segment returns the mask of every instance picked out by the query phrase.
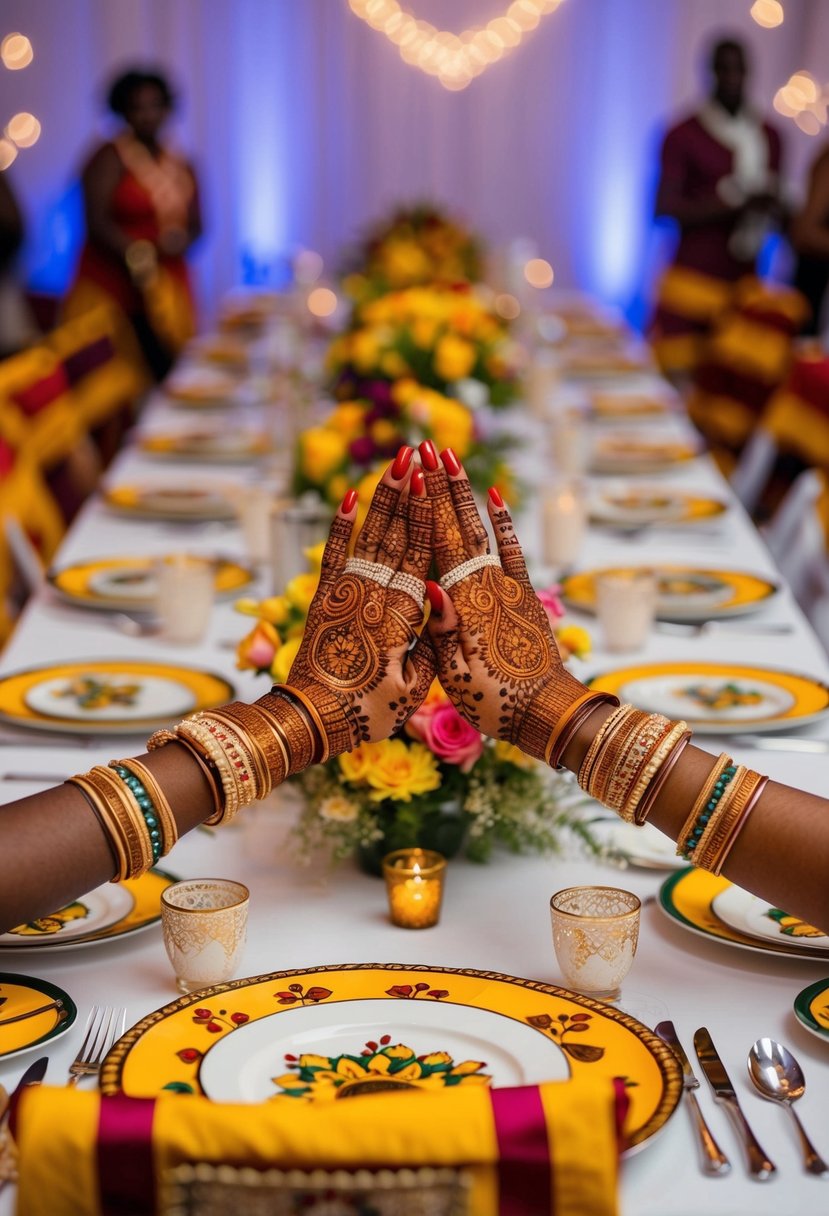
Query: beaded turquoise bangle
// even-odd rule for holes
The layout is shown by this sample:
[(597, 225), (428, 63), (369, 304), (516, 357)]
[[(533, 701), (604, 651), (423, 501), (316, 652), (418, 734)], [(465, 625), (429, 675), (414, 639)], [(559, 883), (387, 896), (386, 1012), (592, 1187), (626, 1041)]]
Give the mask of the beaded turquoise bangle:
[(691, 860), (694, 851), (702, 836), (711, 817), (737, 770), (737, 766), (730, 764), (721, 773), (714, 785), (711, 795), (698, 816), (680, 851), (680, 855), (686, 860)]
[(146, 824), (151, 844), (153, 864), (157, 862), (162, 854), (164, 843), (158, 813), (146, 788), (139, 778), (124, 767), (119, 765), (109, 765), (113, 770), (126, 785), (133, 794)]

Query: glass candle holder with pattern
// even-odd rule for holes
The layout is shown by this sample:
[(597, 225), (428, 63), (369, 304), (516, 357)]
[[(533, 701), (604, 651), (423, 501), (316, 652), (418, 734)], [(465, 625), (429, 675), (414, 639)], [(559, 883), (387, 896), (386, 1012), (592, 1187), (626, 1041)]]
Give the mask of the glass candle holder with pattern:
[(622, 981), (631, 967), (638, 943), (641, 901), (633, 893), (620, 889), (601, 886), (579, 886), (562, 890), (553, 895), (550, 902), (554, 948), (565, 984), (579, 993), (613, 1001), (619, 999)]
[(418, 929), (430, 927), (438, 923), (440, 915), (446, 866), (446, 859), (438, 852), (416, 848), (398, 850), (387, 855), (383, 861), (383, 872), (386, 883), (391, 922), (400, 927)]
[(162, 925), (164, 944), (175, 974), (179, 992), (186, 993), (230, 979), (236, 974), (245, 944), (250, 890), (243, 884), (232, 880), (214, 879), (191, 879), (178, 882), (163, 891), (161, 897)]

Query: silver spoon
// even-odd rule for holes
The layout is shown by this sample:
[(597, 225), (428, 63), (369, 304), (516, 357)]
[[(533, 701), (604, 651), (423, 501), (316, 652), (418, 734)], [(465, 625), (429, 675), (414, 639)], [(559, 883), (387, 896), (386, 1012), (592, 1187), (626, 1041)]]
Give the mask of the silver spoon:
[(753, 1045), (748, 1055), (748, 1068), (750, 1077), (756, 1088), (763, 1097), (783, 1104), (791, 1115), (797, 1129), (803, 1153), (806, 1172), (829, 1179), (829, 1166), (819, 1155), (811, 1143), (793, 1107), (793, 1103), (802, 1096), (805, 1090), (805, 1078), (797, 1060), (783, 1045), (768, 1037), (758, 1039)]

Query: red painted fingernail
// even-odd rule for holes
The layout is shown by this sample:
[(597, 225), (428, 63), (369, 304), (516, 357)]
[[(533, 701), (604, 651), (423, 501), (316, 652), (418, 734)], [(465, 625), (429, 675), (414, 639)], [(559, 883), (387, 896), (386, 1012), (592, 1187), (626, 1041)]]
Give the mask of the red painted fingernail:
[(428, 471), (436, 471), (439, 466), (437, 454), (433, 444), (431, 440), (425, 440), (420, 445), (419, 449), (423, 466)]
[(489, 498), (496, 507), (500, 509), (504, 508), (504, 502), (500, 493), (496, 487), (490, 487), (488, 491)]
[(445, 468), (450, 475), (455, 476), (461, 473), (461, 466), (455, 453), (451, 448), (446, 448), (441, 454), (441, 459)]
[(401, 480), (405, 475), (409, 467), (415, 450), (411, 446), (404, 445), (399, 450), (391, 468), (391, 476), (396, 480)]
[(349, 489), (342, 502), (341, 508), (342, 514), (349, 514), (354, 508), (358, 499), (358, 491), (354, 489)]
[(441, 588), (434, 581), (426, 581), (426, 590), (432, 612), (436, 615), (440, 616), (443, 612), (443, 596)]
[(426, 493), (425, 482), (425, 477), (421, 468), (417, 468), (413, 471), (410, 483), (410, 493), (416, 496), (422, 496)]

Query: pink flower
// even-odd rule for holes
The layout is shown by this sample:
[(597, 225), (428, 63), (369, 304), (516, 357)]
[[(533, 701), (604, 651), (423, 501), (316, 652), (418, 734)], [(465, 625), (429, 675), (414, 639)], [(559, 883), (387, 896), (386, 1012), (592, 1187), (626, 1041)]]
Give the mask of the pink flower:
[(536, 593), (547, 615), (551, 628), (555, 629), (557, 623), (566, 613), (560, 597), (560, 587), (557, 583)]
[(438, 759), (446, 763), (456, 765), (465, 773), (469, 772), (484, 751), (484, 741), (479, 732), (463, 719), (451, 703), (446, 701), (424, 706), (412, 716), (406, 728), (409, 734), (426, 745)]

